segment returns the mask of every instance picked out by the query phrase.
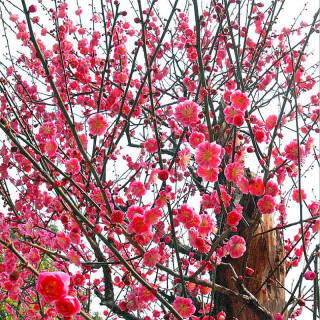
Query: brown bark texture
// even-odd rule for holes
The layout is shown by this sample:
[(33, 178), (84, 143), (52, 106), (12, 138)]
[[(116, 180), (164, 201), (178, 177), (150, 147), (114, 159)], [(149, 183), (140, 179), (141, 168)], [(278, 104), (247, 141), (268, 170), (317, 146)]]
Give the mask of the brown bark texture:
[[(254, 269), (254, 273), (250, 276), (244, 274), (243, 281), (244, 287), (257, 298), (261, 305), (267, 309), (273, 315), (281, 311), (285, 304), (285, 291), (283, 288), (286, 272), (284, 264), (279, 265), (284, 256), (284, 249), (278, 231), (273, 231), (253, 238), (245, 266)], [(264, 320), (258, 316), (249, 308), (233, 298), (226, 297), (218, 294), (215, 300), (215, 304), (225, 311), (227, 315), (227, 320), (236, 318), (239, 320)], [(237, 292), (238, 290), (232, 269), (239, 275), (242, 269), (244, 256), (238, 259), (227, 258), (222, 261), (228, 264), (220, 265), (217, 269), (217, 283), (233, 290)], [(256, 234), (270, 229), (274, 227), (273, 215), (263, 215), (254, 233)], [(247, 240), (250, 236), (250, 228), (240, 228), (238, 234), (242, 236)], [(264, 284), (262, 289), (258, 290), (272, 272), (273, 273), (269, 280)]]

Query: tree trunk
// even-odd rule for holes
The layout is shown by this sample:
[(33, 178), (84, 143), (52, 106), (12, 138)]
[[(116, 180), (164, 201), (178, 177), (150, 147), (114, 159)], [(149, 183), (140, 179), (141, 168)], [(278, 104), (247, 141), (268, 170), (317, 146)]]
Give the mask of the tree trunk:
[[(278, 231), (272, 231), (257, 237), (253, 238), (246, 265), (248, 267), (254, 269), (254, 273), (250, 276), (244, 274), (243, 283), (247, 290), (255, 296), (262, 305), (274, 315), (278, 312), (281, 312), (285, 304), (285, 292), (283, 288), (286, 272), (284, 265), (278, 266), (284, 256), (284, 249)], [(235, 300), (227, 298), (219, 294), (216, 294), (215, 305), (218, 310), (224, 310), (227, 315), (227, 320), (237, 317), (238, 320), (263, 320), (256, 315), (247, 307)], [(220, 265), (217, 269), (217, 283), (238, 292), (230, 265)], [(255, 234), (268, 230), (274, 227), (273, 215), (263, 215)], [(231, 264), (237, 274), (240, 275), (244, 257), (237, 259), (232, 259), (229, 257), (223, 260), (223, 262)], [(248, 233), (248, 228), (239, 228), (238, 234), (247, 240), (250, 235)], [(267, 281), (259, 291), (259, 288), (269, 276), (271, 280)], [(270, 275), (274, 270), (276, 270), (271, 277)]]

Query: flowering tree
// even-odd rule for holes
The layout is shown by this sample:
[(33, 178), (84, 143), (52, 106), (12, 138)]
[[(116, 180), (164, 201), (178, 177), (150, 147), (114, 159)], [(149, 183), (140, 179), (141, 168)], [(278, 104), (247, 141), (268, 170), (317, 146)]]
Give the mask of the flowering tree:
[[(33, 3), (6, 0), (0, 2), (3, 59), (0, 63), (0, 138), (0, 191), (3, 207), (0, 213), (0, 294), (2, 319), (93, 319), (96, 311), (110, 319), (217, 319), (284, 319), (298, 317), (304, 309), (316, 319), (319, 314), (318, 260), (319, 248), (313, 241), (319, 229), (319, 200), (303, 182), (304, 177), (319, 166), (319, 150), (312, 144), (319, 131), (319, 93), (315, 92), (317, 77), (308, 45), (319, 31), (319, 12), (313, 13), (307, 22), (296, 19), (291, 28), (276, 28), (285, 1), (213, 0), (203, 4), (197, 1), (76, 1), (44, 0)], [(298, 273), (291, 287), (285, 283), (286, 274), (293, 269)]]

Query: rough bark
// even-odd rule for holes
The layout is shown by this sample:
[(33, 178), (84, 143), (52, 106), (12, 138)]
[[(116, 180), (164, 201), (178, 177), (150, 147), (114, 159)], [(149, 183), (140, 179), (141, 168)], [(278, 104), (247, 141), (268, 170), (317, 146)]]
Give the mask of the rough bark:
[[(283, 265), (277, 266), (284, 256), (284, 250), (281, 240), (277, 231), (273, 231), (257, 237), (253, 238), (246, 266), (255, 270), (251, 276), (244, 275), (243, 280), (243, 284), (248, 291), (254, 295), (263, 306), (273, 314), (281, 311), (285, 303), (285, 292), (283, 288), (286, 271)], [(227, 315), (227, 320), (237, 317), (238, 320), (263, 320), (256, 315), (247, 307), (235, 299), (218, 294), (216, 295), (215, 304), (218, 310), (224, 310)], [(238, 290), (230, 265), (220, 265), (217, 269), (217, 283), (238, 292)], [(256, 234), (274, 227), (273, 215), (263, 215), (261, 221), (255, 232)], [(223, 262), (230, 264), (238, 275), (241, 273), (242, 264), (244, 257), (237, 259), (226, 258)], [(264, 285), (262, 290), (257, 291), (263, 282), (267, 279), (269, 275), (275, 268), (276, 270), (269, 281)], [(239, 234), (246, 239), (250, 236), (244, 227), (242, 231), (240, 227)]]

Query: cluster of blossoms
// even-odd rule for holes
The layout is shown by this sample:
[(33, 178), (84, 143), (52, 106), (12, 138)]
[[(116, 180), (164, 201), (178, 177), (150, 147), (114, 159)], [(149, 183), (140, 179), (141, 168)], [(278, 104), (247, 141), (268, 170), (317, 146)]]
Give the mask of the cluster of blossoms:
[(227, 106), (224, 110), (225, 119), (228, 124), (231, 124), (240, 127), (242, 126), (244, 122), (245, 112), (248, 108), (250, 104), (250, 100), (245, 93), (240, 90), (236, 90), (236, 91), (232, 93), (230, 92), (226, 92), (224, 96), (225, 101), (226, 103), (230, 103), (230, 106)]
[(63, 316), (70, 317), (80, 312), (81, 310), (81, 306), (79, 300), (74, 296), (69, 294), (70, 277), (67, 273), (61, 272), (40, 272), (37, 283), (36, 287), (36, 291), (41, 294), (45, 302), (49, 304), (54, 303), (55, 308), (57, 313)]
[(204, 141), (198, 145), (196, 152), (195, 158), (198, 165), (198, 175), (205, 180), (213, 183), (217, 181), (219, 172), (219, 166), (223, 157), (225, 153), (225, 149), (220, 146), (220, 145), (213, 142)]

